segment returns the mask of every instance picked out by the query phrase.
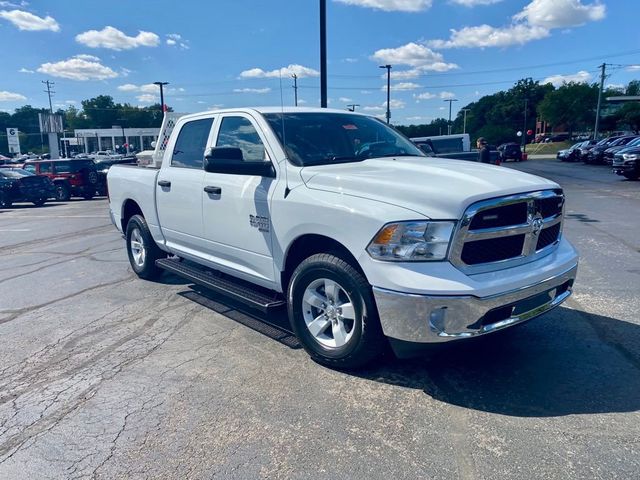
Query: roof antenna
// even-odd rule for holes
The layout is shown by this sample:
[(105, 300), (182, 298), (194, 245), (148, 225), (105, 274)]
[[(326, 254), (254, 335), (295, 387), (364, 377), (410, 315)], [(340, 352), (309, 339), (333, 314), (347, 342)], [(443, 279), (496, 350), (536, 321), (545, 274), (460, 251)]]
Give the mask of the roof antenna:
[(284, 162), (285, 182), (285, 187), (284, 198), (287, 198), (290, 192), (288, 181), (288, 165), (286, 145), (285, 127), (284, 112), (283, 90), (282, 83), (282, 68), (279, 71), (280, 94), (281, 104), (281, 120), (282, 138), (283, 148), (285, 156)]

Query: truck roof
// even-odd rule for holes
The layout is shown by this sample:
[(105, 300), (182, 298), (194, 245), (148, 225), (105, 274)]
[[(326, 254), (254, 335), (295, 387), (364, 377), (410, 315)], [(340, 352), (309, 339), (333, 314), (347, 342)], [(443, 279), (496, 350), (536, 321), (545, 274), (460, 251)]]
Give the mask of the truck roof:
[(219, 109), (205, 111), (184, 115), (185, 118), (200, 116), (206, 113), (228, 113), (232, 112), (255, 113), (265, 114), (274, 113), (339, 113), (343, 114), (346, 113), (365, 116), (371, 116), (358, 112), (352, 112), (347, 110), (312, 107), (297, 107), (287, 106), (283, 107), (279, 106), (264, 106), (260, 107), (243, 107)]

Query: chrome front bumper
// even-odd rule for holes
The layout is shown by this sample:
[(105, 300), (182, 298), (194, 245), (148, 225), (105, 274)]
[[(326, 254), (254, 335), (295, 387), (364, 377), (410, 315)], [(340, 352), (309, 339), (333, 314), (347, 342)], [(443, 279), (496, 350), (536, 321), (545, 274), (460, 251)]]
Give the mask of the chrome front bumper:
[(437, 343), (483, 335), (523, 322), (540, 315), (556, 307), (570, 296), (577, 271), (577, 264), (563, 273), (533, 285), (484, 298), (469, 296), (428, 296), (402, 293), (374, 287), (373, 290), (383, 331), (386, 336), (404, 341), (423, 343)]

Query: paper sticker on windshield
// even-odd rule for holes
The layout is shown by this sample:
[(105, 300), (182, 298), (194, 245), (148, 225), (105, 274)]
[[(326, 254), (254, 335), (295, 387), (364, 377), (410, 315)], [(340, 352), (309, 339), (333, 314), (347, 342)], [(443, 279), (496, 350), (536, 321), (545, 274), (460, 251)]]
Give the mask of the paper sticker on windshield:
[(359, 128), (356, 125), (352, 124), (346, 124), (348, 125), (343, 125), (343, 128), (347, 130), (356, 130)]

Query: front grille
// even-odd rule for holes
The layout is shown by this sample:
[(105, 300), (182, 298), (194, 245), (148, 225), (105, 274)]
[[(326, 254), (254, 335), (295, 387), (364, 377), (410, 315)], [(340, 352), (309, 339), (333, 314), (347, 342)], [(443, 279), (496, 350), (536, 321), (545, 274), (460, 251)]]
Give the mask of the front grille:
[(461, 259), (468, 265), (475, 265), (484, 263), (501, 261), (521, 255), (524, 245), (525, 235), (521, 235), (509, 236), (497, 238), (476, 241), (466, 242), (463, 249)]
[(558, 240), (560, 233), (560, 224), (557, 224), (550, 227), (543, 229), (540, 233), (537, 241), (536, 250), (538, 251), (552, 244)]
[(557, 243), (561, 235), (564, 198), (562, 190), (546, 190), (481, 201), (468, 208), (463, 217), (456, 232), (451, 250), (450, 259), (452, 263), (463, 271), (476, 272), (490, 271), (499, 268), (506, 268), (530, 261), (539, 256), (547, 254), (552, 246)]

